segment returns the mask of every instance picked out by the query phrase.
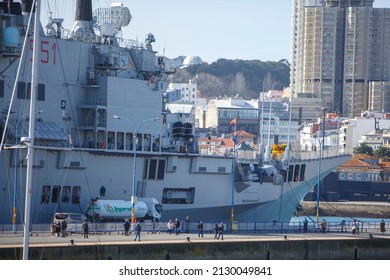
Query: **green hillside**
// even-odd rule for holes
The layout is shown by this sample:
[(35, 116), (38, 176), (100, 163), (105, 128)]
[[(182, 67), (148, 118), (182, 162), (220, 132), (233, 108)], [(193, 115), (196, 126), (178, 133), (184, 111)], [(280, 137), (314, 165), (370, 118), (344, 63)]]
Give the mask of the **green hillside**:
[(264, 62), (257, 60), (236, 60), (220, 59), (213, 63), (193, 66), (179, 70), (175, 73), (172, 82), (187, 83), (189, 79), (198, 79), (198, 88), (204, 96), (209, 98), (223, 96), (239, 96), (246, 99), (255, 99), (259, 97), (259, 93), (263, 91), (267, 91), (271, 89), (282, 90), (290, 85), (290, 63), (286, 60), (281, 60), (277, 62), (270, 61)]

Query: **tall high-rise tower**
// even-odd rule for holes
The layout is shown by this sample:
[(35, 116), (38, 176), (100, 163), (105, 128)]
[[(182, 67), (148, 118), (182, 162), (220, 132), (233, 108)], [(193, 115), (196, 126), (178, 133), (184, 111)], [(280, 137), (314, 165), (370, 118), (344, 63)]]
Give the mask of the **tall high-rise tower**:
[[(377, 104), (371, 100), (382, 98), (385, 102), (386, 91), (390, 87), (386, 86), (390, 80), (390, 9), (378, 8), (373, 8), (373, 0), (293, 0), (293, 21), (292, 44), (291, 79), (292, 94), (296, 96), (302, 93), (309, 93), (321, 98), (324, 107), (331, 111), (338, 112), (344, 116), (349, 117), (359, 116), (364, 110), (385, 110), (386, 106)], [(390, 92), (386, 93), (390, 96)]]

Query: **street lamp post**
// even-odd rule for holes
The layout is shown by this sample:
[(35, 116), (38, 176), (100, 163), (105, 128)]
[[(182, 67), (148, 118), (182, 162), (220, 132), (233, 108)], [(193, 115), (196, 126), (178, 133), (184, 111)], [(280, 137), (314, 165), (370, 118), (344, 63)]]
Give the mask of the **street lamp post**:
[(113, 117), (117, 119), (122, 119), (127, 121), (131, 123), (135, 131), (133, 135), (133, 164), (132, 185), (132, 194), (131, 199), (132, 207), (131, 218), (131, 222), (134, 223), (135, 221), (135, 205), (137, 201), (137, 197), (135, 195), (136, 175), (136, 166), (137, 146), (136, 144), (138, 132), (141, 126), (145, 123), (159, 120), (160, 118), (147, 119), (142, 121), (136, 127), (133, 122), (133, 121), (127, 118), (121, 117), (114, 115)]
[[(17, 216), (17, 210), (16, 206), (17, 202), (18, 173), (19, 157), (19, 149), (18, 145), (19, 143), (19, 139), (18, 132), (20, 123), (22, 119), (29, 115), (29, 113), (25, 113), (27, 114), (22, 115), (17, 122), (15, 128), (15, 148), (16, 146), (15, 153), (15, 157), (14, 162), (15, 168), (14, 177), (14, 185), (13, 206), (12, 222), (13, 226), (13, 233), (16, 234), (17, 232), (16, 228)], [(36, 113), (36, 114), (40, 114), (45, 110), (41, 110), (37, 112)]]
[(243, 131), (236, 132), (236, 128), (235, 130), (235, 133), (236, 135), (233, 134), (233, 142), (234, 146), (233, 151), (232, 172), (232, 194), (231, 213), (231, 219), (232, 227), (235, 220), (234, 215), (234, 207), (235, 203), (234, 199), (235, 187), (235, 169), (237, 157), (236, 155), (237, 151), (236, 150), (236, 145), (239, 134)]
[(236, 155), (236, 137), (238, 136), (233, 136), (233, 142), (234, 146), (233, 151), (232, 171), (232, 197), (231, 214), (231, 221), (233, 227), (234, 217), (234, 198), (235, 180), (235, 173)]
[(320, 152), (319, 150), (318, 172), (317, 190), (316, 209), (316, 220), (318, 223), (319, 217), (319, 213), (320, 207), (319, 202), (320, 204), (320, 182), (321, 170), (321, 166), (322, 154), (325, 147), (324, 142), (325, 144), (325, 122), (326, 108), (321, 108), (322, 112), (323, 111), (322, 129), (322, 144), (318, 134), (318, 138)]

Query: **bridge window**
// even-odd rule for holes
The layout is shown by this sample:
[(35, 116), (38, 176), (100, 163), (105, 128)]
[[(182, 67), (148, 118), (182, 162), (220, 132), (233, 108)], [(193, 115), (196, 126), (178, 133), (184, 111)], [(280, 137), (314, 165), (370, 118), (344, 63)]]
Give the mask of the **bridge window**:
[(294, 174), (294, 182), (297, 182), (299, 179), (300, 169), (300, 165), (295, 165)]
[(148, 179), (155, 179), (156, 177), (157, 161), (157, 160), (152, 159), (154, 160), (150, 160), (149, 169)]
[(293, 179), (293, 172), (294, 166), (292, 165), (289, 166), (288, 175), (288, 182), (291, 182)]
[(165, 169), (165, 162), (167, 161), (163, 160), (159, 160), (158, 162), (157, 179), (161, 180), (164, 179)]
[(72, 190), (72, 195), (71, 200), (72, 198), (72, 204), (80, 204), (80, 198), (81, 190), (80, 186), (74, 186)]
[(148, 159), (150, 160), (145, 160), (145, 166), (144, 179), (153, 180), (163, 180), (165, 175), (165, 172), (166, 160), (162, 159), (159, 160), (155, 159)]
[(302, 164), (301, 167), (299, 179), (299, 181), (304, 181), (305, 179), (305, 172), (306, 164)]
[(41, 197), (41, 201), (42, 205), (44, 203), (49, 203), (50, 199), (50, 194), (51, 186), (47, 185), (44, 185), (42, 188)]
[(69, 186), (64, 186), (62, 190), (61, 202), (64, 203), (69, 203), (70, 201), (70, 191), (71, 187)]
[(56, 203), (59, 201), (60, 191), (61, 191), (61, 187), (57, 185), (54, 185), (52, 189), (52, 193), (51, 202)]

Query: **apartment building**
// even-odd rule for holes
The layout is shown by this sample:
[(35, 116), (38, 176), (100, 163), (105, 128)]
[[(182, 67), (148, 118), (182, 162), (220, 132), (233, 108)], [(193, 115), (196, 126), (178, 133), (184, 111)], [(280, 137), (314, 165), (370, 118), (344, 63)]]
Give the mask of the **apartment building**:
[[(321, 99), (322, 106), (345, 117), (353, 118), (360, 115), (363, 111), (380, 106), (385, 112), (389, 105), (390, 101), (385, 98), (390, 94), (389, 87), (385, 85), (390, 81), (390, 8), (373, 8), (374, 0), (293, 0), (293, 18), (291, 72), (291, 90), (294, 98), (299, 94), (310, 94)], [(379, 105), (374, 101), (381, 97), (385, 104)]]

